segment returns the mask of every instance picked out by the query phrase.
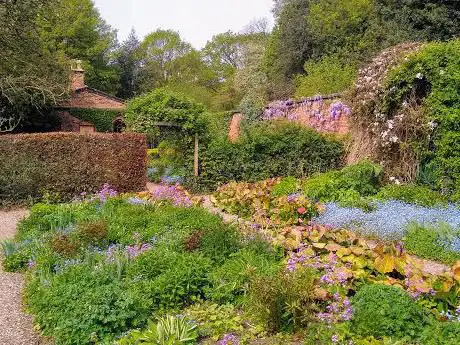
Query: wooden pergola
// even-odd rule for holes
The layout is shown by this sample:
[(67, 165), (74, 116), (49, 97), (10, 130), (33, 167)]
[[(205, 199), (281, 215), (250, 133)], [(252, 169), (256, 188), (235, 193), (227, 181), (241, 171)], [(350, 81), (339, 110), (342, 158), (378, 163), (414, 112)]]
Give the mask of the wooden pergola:
[[(195, 133), (194, 146), (194, 176), (199, 176), (199, 144), (198, 133)], [(155, 122), (154, 125), (155, 126), (159, 127), (182, 128), (180, 125), (170, 122)]]

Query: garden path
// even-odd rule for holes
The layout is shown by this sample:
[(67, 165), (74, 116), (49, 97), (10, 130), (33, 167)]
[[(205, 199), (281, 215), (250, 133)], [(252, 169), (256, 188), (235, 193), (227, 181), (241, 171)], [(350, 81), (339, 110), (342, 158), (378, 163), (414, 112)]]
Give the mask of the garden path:
[[(45, 343), (34, 331), (32, 317), (24, 313), (21, 301), (24, 284), (24, 277), (20, 274), (3, 272), (0, 259), (0, 344), (5, 345), (44, 345)], [(0, 210), (0, 240), (13, 238), (16, 231), (17, 222), (28, 214), (28, 210), (16, 210), (5, 212)]]

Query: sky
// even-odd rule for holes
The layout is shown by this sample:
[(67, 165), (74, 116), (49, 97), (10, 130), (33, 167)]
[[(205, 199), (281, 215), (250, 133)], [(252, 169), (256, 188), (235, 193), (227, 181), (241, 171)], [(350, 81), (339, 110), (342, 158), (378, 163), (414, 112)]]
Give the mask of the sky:
[(196, 48), (202, 48), (213, 35), (231, 30), (235, 32), (241, 31), (247, 24), (256, 19), (266, 17), (272, 24), (273, 18), (271, 11), (273, 0), (94, 0), (103, 18), (113, 27), (118, 30), (118, 37), (121, 42), (127, 37), (133, 27), (140, 38), (159, 28), (166, 29), (171, 29), (179, 32), (184, 40), (190, 43)]

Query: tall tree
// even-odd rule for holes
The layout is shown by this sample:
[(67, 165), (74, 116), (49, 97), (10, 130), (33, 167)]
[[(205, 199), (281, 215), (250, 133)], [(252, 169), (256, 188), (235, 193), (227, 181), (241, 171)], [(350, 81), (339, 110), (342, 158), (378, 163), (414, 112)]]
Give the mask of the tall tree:
[(114, 94), (117, 89), (118, 75), (115, 66), (113, 52), (117, 45), (116, 32), (101, 17), (92, 0), (53, 0), (53, 5), (50, 11), (40, 18), (38, 22), (40, 35), (50, 51), (62, 51), (69, 59), (80, 59), (85, 61), (86, 79), (88, 85)]
[(170, 30), (162, 30), (160, 29), (146, 36), (140, 45), (139, 51), (139, 55), (141, 62), (141, 89), (146, 90), (150, 90), (156, 87), (164, 86), (173, 79), (182, 73), (178, 68), (182, 58), (193, 51), (192, 46), (188, 43), (183, 41), (177, 32)]
[(133, 28), (127, 39), (122, 44), (118, 51), (117, 58), (117, 63), (120, 70), (120, 87), (116, 96), (127, 99), (132, 98), (139, 91), (139, 78), (140, 60), (138, 56), (138, 51), (140, 46), (140, 42)]
[(309, 0), (289, 0), (278, 3), (278, 7), (275, 12), (277, 17), (276, 24), (269, 41), (264, 60), (265, 69), (271, 80), (274, 86), (278, 86), (278, 90), (274, 89), (274, 93), (273, 97), (282, 97), (284, 93), (290, 93), (288, 80), (294, 75), (303, 71), (303, 65), (305, 61), (311, 54), (311, 42), (308, 29), (307, 18), (309, 11)]
[(63, 55), (58, 51), (49, 49), (40, 36), (37, 23), (39, 17), (42, 21), (47, 20), (49, 14), (55, 4), (55, 0), (6, 0), (0, 2), (0, 59), (1, 63), (0, 76), (0, 132), (15, 130), (26, 121), (36, 115), (45, 116), (44, 109), (57, 102), (65, 96), (68, 84), (68, 65)]

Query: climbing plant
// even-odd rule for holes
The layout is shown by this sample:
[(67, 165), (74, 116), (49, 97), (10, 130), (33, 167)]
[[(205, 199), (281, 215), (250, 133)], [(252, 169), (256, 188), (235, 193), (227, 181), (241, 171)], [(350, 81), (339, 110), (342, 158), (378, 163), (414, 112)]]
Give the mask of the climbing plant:
[(348, 97), (353, 109), (352, 126), (354, 142), (351, 152), (351, 160), (355, 157), (369, 156), (385, 165), (387, 177), (408, 182), (418, 180), (438, 188), (445, 194), (460, 194), (460, 70), (460, 39), (442, 43), (431, 43), (422, 45), (418, 43), (403, 44), (384, 51), (365, 68), (361, 70), (357, 82)]

